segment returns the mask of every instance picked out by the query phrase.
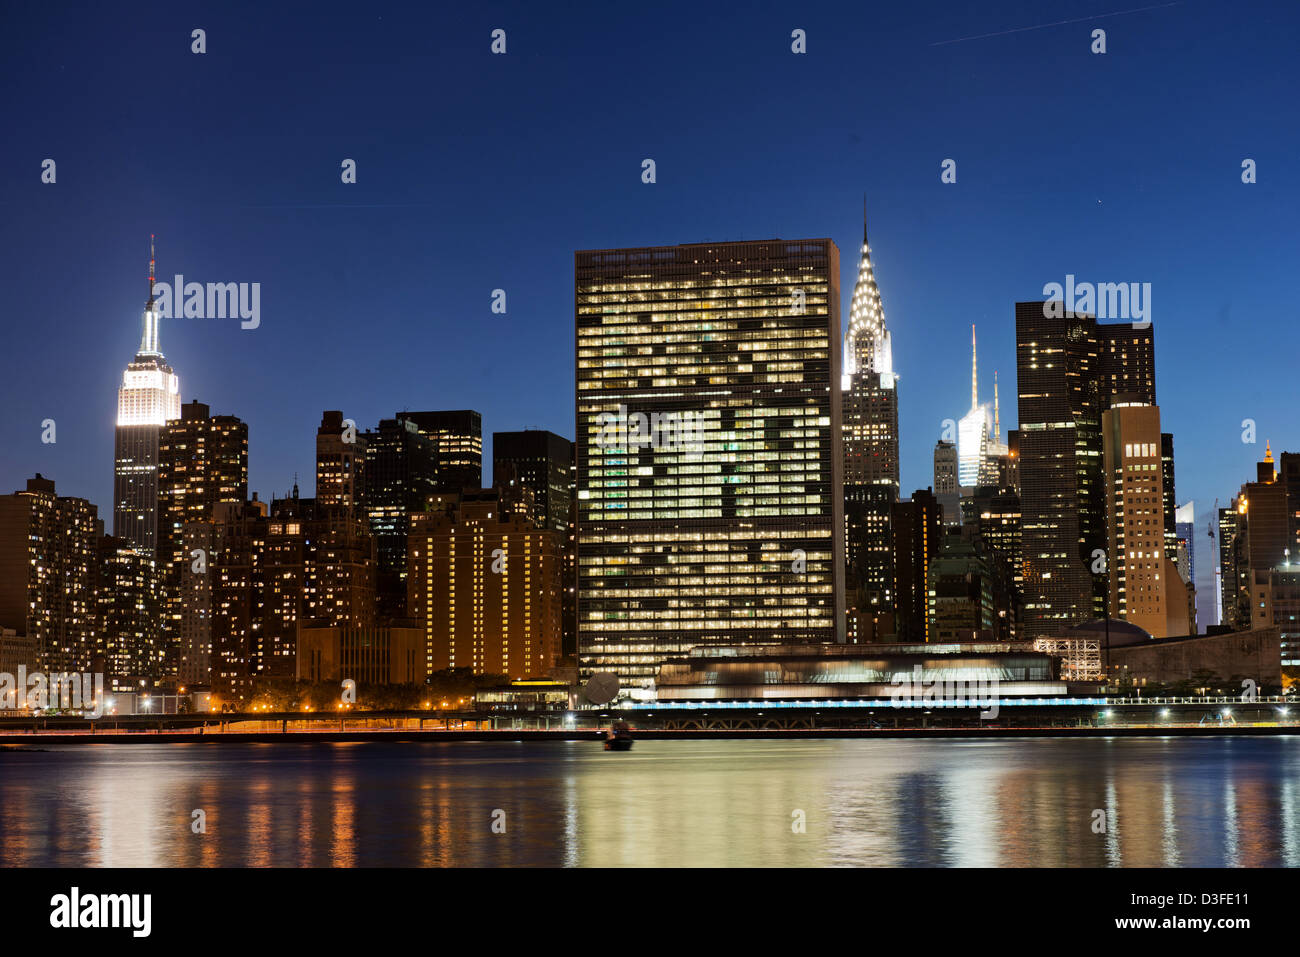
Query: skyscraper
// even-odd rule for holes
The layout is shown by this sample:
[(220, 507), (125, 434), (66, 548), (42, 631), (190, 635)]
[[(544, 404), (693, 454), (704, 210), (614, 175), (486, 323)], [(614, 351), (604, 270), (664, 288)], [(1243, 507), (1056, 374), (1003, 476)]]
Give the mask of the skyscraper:
[(493, 485), (498, 488), (519, 485), (532, 489), (535, 508), (544, 526), (558, 531), (562, 566), (562, 656), (576, 655), (576, 614), (577, 567), (573, 529), (574, 513), (574, 443), (560, 436), (544, 430), (526, 430), (521, 432), (493, 432)]
[(577, 374), (578, 610), (581, 673), (612, 671), (639, 696), (648, 696), (660, 663), (700, 645), (763, 642), (826, 642), (844, 640), (841, 396), (834, 379), (839, 369), (839, 252), (831, 240), (774, 240), (576, 252), (575, 258)]
[(943, 530), (939, 504), (931, 490), (915, 490), (910, 500), (894, 503), (891, 518), (896, 616), (896, 634), (898, 642), (929, 641), (931, 637), (929, 605), (929, 574), (931, 564), (941, 550)]
[(1159, 639), (1189, 633), (1187, 590), (1175, 564), (1166, 552), (1164, 505), (1165, 501), (1159, 407), (1121, 395), (1102, 416), (1104, 485), (1106, 498), (1108, 539), (1105, 554), (1108, 567), (1110, 617), (1125, 619)]
[(515, 432), (493, 432), (493, 487), (505, 487), (515, 484), (532, 489), (535, 507), (544, 526), (567, 535), (571, 496), (571, 476), (572, 442), (546, 430), (526, 430)]
[(210, 645), (211, 580), (206, 571), (195, 572), (195, 549), (206, 549), (217, 503), (244, 503), (248, 493), (248, 428), (238, 417), (227, 415), (212, 416), (208, 405), (195, 401), (182, 405), (180, 415), (166, 424), (159, 433), (158, 504), (158, 566), (162, 584), (164, 615), (162, 632), (168, 669), (179, 674), (184, 684), (207, 683), (210, 668), (193, 664), (207, 656)]
[(365, 467), (366, 461), (365, 436), (358, 433), (355, 422), (344, 418), (340, 410), (328, 410), (323, 413), (316, 439), (316, 506), (322, 509), (340, 509), (355, 514), (360, 514), (365, 500)]
[(425, 631), (427, 671), (469, 667), (477, 674), (502, 674), (517, 678), (545, 676), (561, 652), (561, 531), (537, 525), (532, 509), (510, 509), (507, 489), (463, 491), (459, 503), (444, 512), (427, 512), (414, 516), (409, 537), (409, 604), (411, 615)]
[(482, 484), (482, 432), (481, 413), (471, 410), (402, 412), (402, 418), (415, 423), (421, 431), (434, 442), (437, 452), (438, 491), (457, 492), (464, 488), (478, 490)]
[(97, 541), (103, 529), (95, 506), (83, 498), (57, 496), (54, 482), (39, 475), (27, 480), (25, 490), (0, 498), (0, 629), (8, 628), (34, 641), (38, 665), (44, 672), (88, 671), (98, 650), (96, 592)]
[(1248, 569), (1243, 553), (1245, 514), (1245, 503), (1234, 498), (1229, 507), (1217, 509), (1219, 560), (1218, 572), (1220, 612), (1219, 621), (1233, 630), (1245, 630), (1250, 620), (1250, 612), (1248, 592), (1244, 594), (1239, 585), (1248, 578)]
[(97, 615), (95, 650), (96, 670), (103, 669), (106, 688), (111, 691), (136, 691), (153, 686), (154, 682), (166, 675), (167, 658), (162, 636), (162, 593), (158, 565), (154, 557), (140, 551), (125, 541), (102, 535), (97, 542), (95, 596)]
[(180, 417), (179, 379), (164, 359), (159, 343), (159, 325), (161, 317), (155, 298), (155, 264), (152, 237), (149, 269), (149, 295), (142, 317), (142, 336), (140, 346), (133, 360), (126, 368), (119, 391), (115, 441), (114, 502), (113, 535), (128, 541), (135, 547), (152, 554), (157, 546), (158, 524), (158, 480), (159, 432), (166, 422)]
[(890, 514), (899, 493), (899, 444), (897, 376), (893, 373), (891, 340), (870, 255), (864, 211), (864, 235), (844, 346), (844, 366), (841, 385), (844, 468), (844, 499), (847, 598), (850, 640), (874, 639), (882, 631), (892, 631), (893, 583)]
[(958, 526), (962, 523), (961, 492), (958, 480), (958, 459), (957, 444), (941, 439), (936, 442), (933, 455), (934, 471), (934, 481), (933, 492), (942, 510), (942, 521), (945, 526)]
[(978, 403), (977, 365), (975, 327), (972, 324), (972, 355), (971, 408), (957, 423), (958, 483), (964, 489), (973, 489), (978, 486), (987, 453), (990, 427), (988, 409)]
[(407, 595), (407, 538), (411, 515), (425, 510), (429, 498), (438, 488), (436, 444), (412, 421), (399, 413), (395, 418), (380, 421), (377, 430), (366, 432), (363, 437), (367, 460), (364, 472), (365, 490), (365, 507), (376, 543), (378, 558), (378, 584), (381, 616), (400, 617), (405, 615)]
[(942, 545), (929, 563), (928, 578), (927, 641), (952, 641), (993, 640), (1004, 637), (998, 633), (997, 584), (993, 564), (979, 538), (950, 531), (942, 535)]
[(1015, 305), (1019, 417), (1016, 439), (1021, 489), (1026, 627), (1026, 636), (1056, 635), (1062, 627), (1101, 617), (1107, 606), (1107, 575), (1092, 572), (1096, 554), (1106, 549), (1106, 501), (1102, 484), (1101, 416), (1120, 387), (1137, 401), (1155, 405), (1153, 327), (1127, 323), (1099, 325), (1093, 316), (1066, 311), (1060, 302), (1031, 301)]
[(1176, 508), (1176, 525), (1178, 554), (1177, 561), (1181, 575), (1185, 581), (1195, 583), (1195, 551), (1194, 547), (1195, 525), (1194, 501), (1189, 502)]

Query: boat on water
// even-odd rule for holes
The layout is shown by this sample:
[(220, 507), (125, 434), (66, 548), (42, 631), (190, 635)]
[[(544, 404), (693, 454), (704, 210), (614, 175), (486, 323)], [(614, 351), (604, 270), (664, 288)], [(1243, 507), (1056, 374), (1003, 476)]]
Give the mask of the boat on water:
[(605, 751), (627, 751), (632, 748), (633, 740), (630, 728), (626, 722), (620, 720), (613, 723), (605, 738), (604, 747)]

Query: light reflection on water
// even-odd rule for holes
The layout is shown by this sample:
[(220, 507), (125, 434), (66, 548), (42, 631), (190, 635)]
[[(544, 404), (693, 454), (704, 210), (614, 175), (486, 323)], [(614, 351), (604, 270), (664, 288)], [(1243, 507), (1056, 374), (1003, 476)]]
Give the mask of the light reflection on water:
[[(632, 753), (606, 753), (597, 742), (513, 743), (429, 742), (93, 745), (34, 752), (0, 749), (0, 865), (28, 866), (1300, 866), (1300, 739), (1280, 737), (1146, 739), (638, 741)], [(206, 834), (191, 832), (193, 810), (206, 811)], [(495, 810), (505, 811), (506, 834), (491, 830)], [(1106, 811), (1106, 833), (1094, 833), (1094, 810)], [(796, 812), (803, 812), (807, 831), (795, 833)]]

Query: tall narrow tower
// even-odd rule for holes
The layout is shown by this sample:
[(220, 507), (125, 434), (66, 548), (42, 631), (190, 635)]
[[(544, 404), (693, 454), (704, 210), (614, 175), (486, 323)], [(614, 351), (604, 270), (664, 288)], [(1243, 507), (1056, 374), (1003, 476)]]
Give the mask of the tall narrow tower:
[(894, 582), (890, 510), (900, 494), (897, 378), (893, 373), (891, 340), (871, 260), (864, 207), (864, 234), (845, 342), (842, 382), (842, 433), (843, 437), (848, 640), (871, 641), (893, 632)]
[(989, 427), (988, 410), (979, 404), (978, 393), (976, 341), (975, 327), (972, 324), (972, 360), (971, 409), (958, 423), (958, 469), (959, 485), (964, 488), (977, 487), (988, 449)]
[(180, 418), (179, 378), (166, 363), (159, 344), (159, 321), (161, 317), (155, 297), (155, 266), (153, 238), (151, 234), (149, 273), (149, 295), (142, 318), (142, 336), (139, 349), (125, 370), (119, 391), (115, 443), (113, 535), (127, 540), (136, 549), (152, 554), (158, 542), (158, 475), (160, 430), (166, 421)]

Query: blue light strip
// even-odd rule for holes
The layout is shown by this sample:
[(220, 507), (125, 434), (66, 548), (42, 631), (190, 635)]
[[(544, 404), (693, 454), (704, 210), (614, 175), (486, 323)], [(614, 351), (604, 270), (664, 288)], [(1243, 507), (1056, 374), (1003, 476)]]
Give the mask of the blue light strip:
[(761, 701), (670, 701), (646, 702), (621, 706), (621, 710), (653, 711), (666, 710), (749, 710), (863, 708), (951, 710), (963, 708), (984, 709), (991, 708), (995, 702), (998, 707), (1025, 706), (1116, 706), (1116, 702), (1103, 698), (1038, 698), (999, 699), (977, 701), (971, 700), (939, 700), (843, 699), (796, 701), (783, 700)]

